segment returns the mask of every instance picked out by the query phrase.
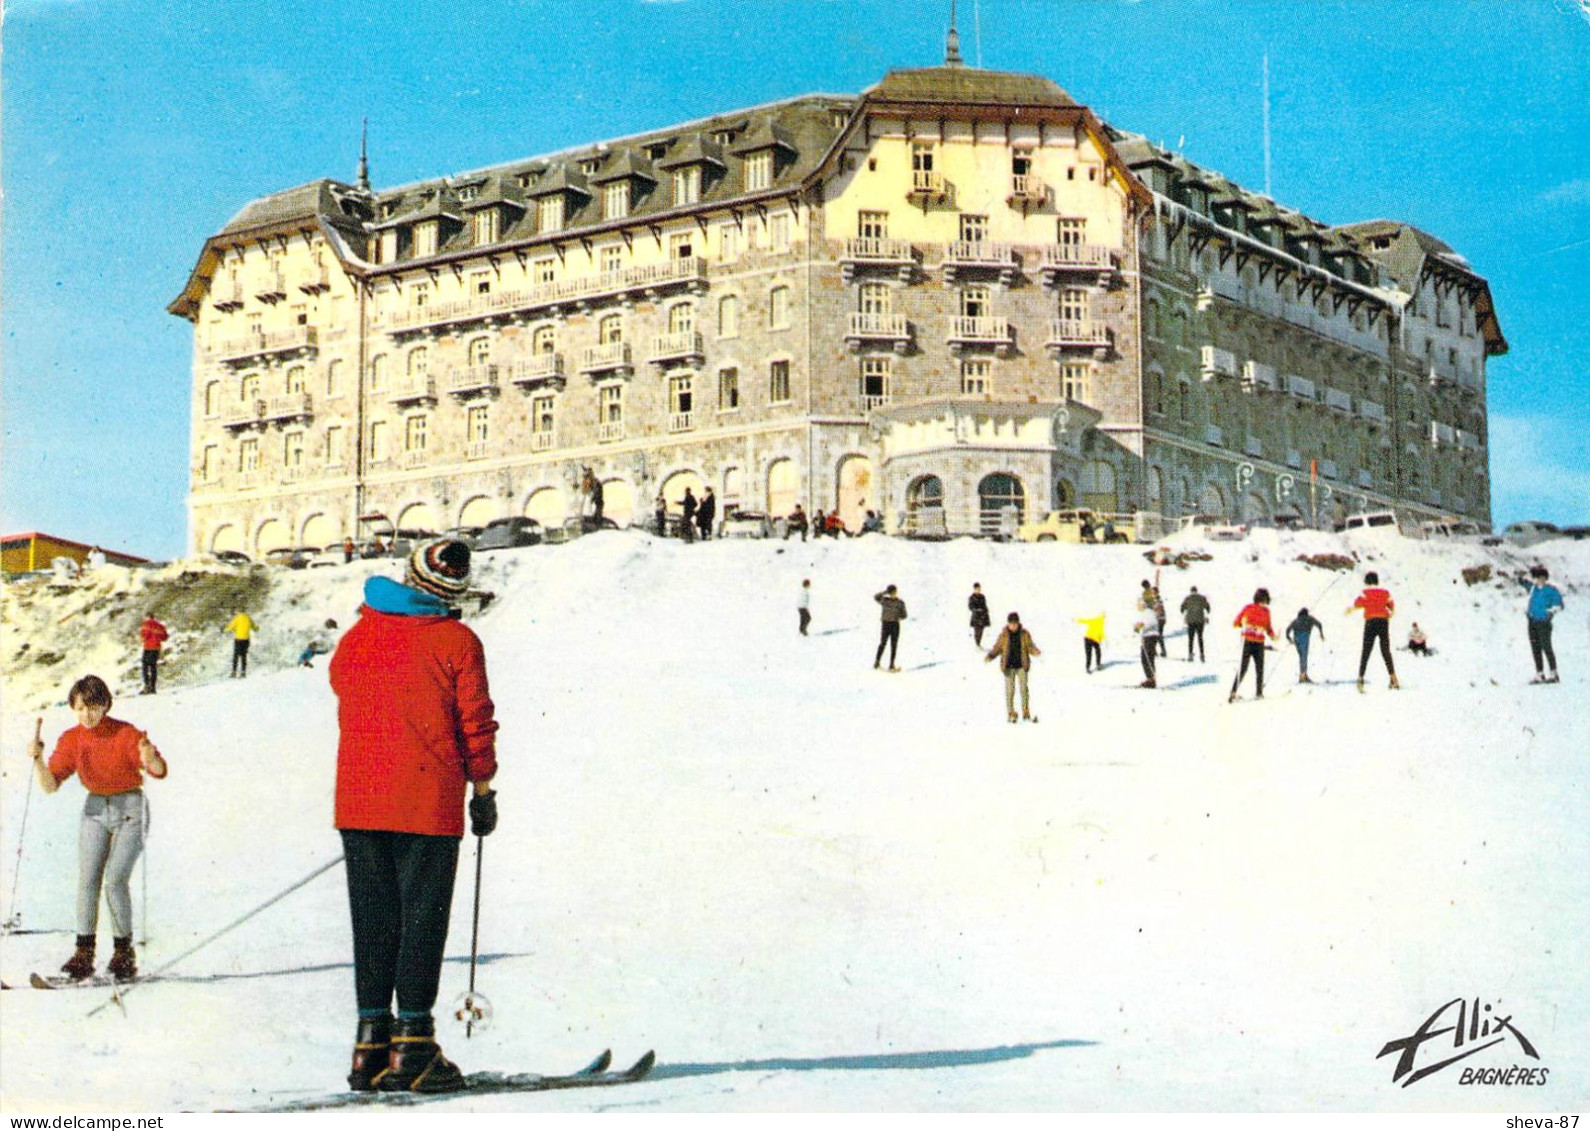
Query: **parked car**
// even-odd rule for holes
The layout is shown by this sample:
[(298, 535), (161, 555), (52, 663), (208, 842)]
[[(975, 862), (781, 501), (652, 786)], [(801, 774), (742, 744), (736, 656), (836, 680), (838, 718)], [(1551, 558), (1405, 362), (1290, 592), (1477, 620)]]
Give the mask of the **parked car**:
[(328, 546), (316, 553), (308, 562), (308, 568), (322, 568), (345, 565), (345, 555), (343, 544), (339, 542)]
[(1350, 515), (1335, 528), (1339, 533), (1350, 534), (1401, 535), (1400, 523), (1395, 512), (1390, 510), (1381, 510)]
[(475, 550), (481, 552), (541, 544), (546, 539), (542, 525), (534, 519), (521, 516), (514, 516), (495, 520), (487, 524), (475, 541)]
[(307, 567), (311, 558), (320, 552), (320, 547), (280, 547), (265, 552), (264, 559), (265, 564), (295, 569), (303, 569)]
[(1040, 522), (1020, 524), (1016, 531), (1016, 539), (1025, 542), (1103, 543), (1107, 540), (1106, 525), (1113, 526), (1113, 542), (1130, 542), (1136, 539), (1136, 527), (1130, 516), (1105, 514), (1086, 508), (1076, 508), (1047, 513)]
[(770, 538), (773, 534), (773, 521), (766, 513), (744, 510), (736, 510), (723, 519), (719, 532), (721, 537), (730, 538)]
[(253, 560), (247, 555), (238, 551), (224, 550), (215, 552), (213, 556), (218, 563), (237, 566), (249, 566), (253, 564)]
[(1556, 525), (1548, 522), (1531, 520), (1512, 523), (1505, 527), (1502, 533), (1503, 539), (1508, 543), (1521, 548), (1531, 546), (1543, 541), (1560, 536), (1562, 532)]
[(1248, 528), (1246, 524), (1234, 522), (1222, 516), (1195, 514), (1181, 518), (1178, 525), (1178, 530), (1198, 533), (1208, 540), (1236, 541), (1245, 539), (1248, 535)]
[(1479, 525), (1471, 520), (1444, 518), (1439, 520), (1426, 520), (1419, 523), (1419, 532), (1421, 537), (1428, 540), (1441, 540), (1480, 544), (1491, 541)]
[(390, 556), (406, 558), (413, 550), (415, 546), (439, 537), (436, 532), (417, 528), (398, 528), (388, 542), (388, 552)]
[(471, 548), (475, 548), (476, 541), (486, 527), (480, 526), (457, 526), (444, 532), (443, 536), (463, 542)]
[(1560, 532), (1561, 536), (1576, 541), (1584, 540), (1590, 537), (1590, 526), (1566, 526), (1561, 528)]

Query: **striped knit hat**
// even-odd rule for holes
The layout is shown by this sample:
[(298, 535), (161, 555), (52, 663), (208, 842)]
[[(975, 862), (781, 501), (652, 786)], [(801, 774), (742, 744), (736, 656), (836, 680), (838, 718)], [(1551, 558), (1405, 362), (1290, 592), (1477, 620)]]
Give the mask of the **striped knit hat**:
[(447, 601), (454, 601), (468, 590), (471, 552), (466, 544), (456, 540), (443, 538), (423, 543), (415, 548), (408, 559), (405, 583)]

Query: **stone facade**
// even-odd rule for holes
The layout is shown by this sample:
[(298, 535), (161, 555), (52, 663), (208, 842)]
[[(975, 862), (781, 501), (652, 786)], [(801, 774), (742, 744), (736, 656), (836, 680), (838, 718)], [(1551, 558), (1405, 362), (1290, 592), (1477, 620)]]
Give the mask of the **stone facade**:
[(190, 542), (196, 551), (328, 544), (384, 526), (436, 530), (525, 513), (551, 526), (581, 513), (584, 469), (605, 483), (605, 513), (621, 523), (650, 521), (654, 499), (712, 485), (724, 506), (772, 512), (837, 508), (851, 528), (875, 508), (892, 530), (914, 530), (913, 511), (930, 498), (951, 532), (995, 532), (1013, 504), (1027, 520), (1058, 506), (1329, 518), (1333, 508), (1381, 504), (1486, 518), (1484, 357), (1504, 349), (1483, 283), (1444, 244), (1388, 222), (1327, 230), (1105, 125), (1047, 79), (947, 66), (892, 73), (860, 98), (809, 96), (456, 177), (381, 191), (326, 180), (254, 201), (209, 242), (173, 312), (195, 323)]

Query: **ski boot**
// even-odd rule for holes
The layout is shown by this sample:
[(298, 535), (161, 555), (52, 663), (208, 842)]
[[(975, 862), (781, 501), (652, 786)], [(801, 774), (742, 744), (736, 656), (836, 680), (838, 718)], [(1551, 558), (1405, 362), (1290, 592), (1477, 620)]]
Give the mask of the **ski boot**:
[(1013, 712), (1008, 714), (1008, 718), (1007, 721), (1012, 724), (1018, 723), (1018, 716)]
[(1390, 675), (1389, 687), (1393, 690), (1400, 690), (1400, 684), (1395, 674)]
[(131, 936), (122, 938), (114, 938), (114, 953), (107, 967), (107, 971), (118, 981), (129, 981), (135, 978), (137, 971), (135, 953)]
[(76, 948), (74, 954), (61, 968), (62, 973), (73, 979), (82, 980), (90, 977), (94, 974), (96, 941), (94, 935), (77, 935), (76, 940)]
[(1365, 690), (1364, 681), (1361, 677), (1357, 682), (1356, 686), (1359, 693), (1364, 693)]
[(389, 1067), (375, 1082), (378, 1089), (385, 1092), (408, 1091), (424, 1093), (440, 1093), (462, 1090), (467, 1084), (460, 1070), (443, 1055), (435, 1039), (433, 1018), (429, 1015), (422, 1017), (399, 1017), (393, 1027)]
[(387, 1071), (390, 1059), (390, 1047), (393, 1019), (389, 1013), (375, 1016), (359, 1018), (351, 1068), (348, 1078), (350, 1090), (357, 1092), (374, 1092), (381, 1077)]

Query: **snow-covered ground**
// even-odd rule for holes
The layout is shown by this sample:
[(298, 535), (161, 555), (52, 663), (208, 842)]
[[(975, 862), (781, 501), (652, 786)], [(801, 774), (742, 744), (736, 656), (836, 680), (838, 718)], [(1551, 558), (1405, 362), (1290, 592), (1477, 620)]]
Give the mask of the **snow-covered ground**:
[[(563, 1071), (610, 1044), (621, 1062), (655, 1046), (660, 1065), (649, 1082), (613, 1091), (450, 1097), (427, 1110), (1576, 1110), (1590, 1103), (1590, 733), (1583, 716), (1590, 657), (1590, 544), (1546, 544), (1529, 553), (1399, 541), (1358, 547), (1397, 598), (1396, 645), (1417, 619), (1438, 654), (1395, 653), (1404, 690), (1391, 692), (1375, 658), (1366, 695), (1354, 691), (1358, 623), (1343, 616), (1361, 580), (1297, 563), (1297, 554), (1345, 549), (1334, 535), (1263, 533), (1248, 543), (1208, 545), (1215, 560), (1162, 573), (1171, 616), (1191, 583), (1214, 602), (1208, 665), (1189, 664), (1178, 632), (1157, 691), (1142, 691), (1131, 627), (1139, 580), (1153, 575), (1140, 549), (862, 541), (683, 545), (620, 532), (477, 559), (480, 583), (502, 595), (474, 624), (485, 641), (500, 721), (501, 828), (486, 841), (479, 986), (496, 1006), (494, 1024), (470, 1039), (442, 1020), (443, 1047), (466, 1070)], [(0, 999), (0, 1105), (9, 1111), (265, 1109), (340, 1090), (354, 1028), (350, 947), (340, 867), (151, 982), (90, 1019), (105, 991), (8, 991)], [(331, 818), (336, 716), (324, 668), (270, 667), (298, 647), (279, 638), (333, 615), (346, 628), (370, 564), (305, 574), (257, 610), (267, 662), (244, 682), (223, 679), (120, 700), (112, 713), (146, 728), (171, 761), (170, 779), (150, 784), (147, 972), (340, 853)], [(0, 938), (0, 975), (11, 986), (70, 952), (79, 785), (47, 797), (27, 788), (28, 705), (9, 695), (4, 722), (0, 908), (45, 933)], [(1454, 998), (1479, 999), (1528, 1038), (1539, 1060), (1508, 1040), (1403, 1089), (1377, 1053)], [(1290, 648), (1272, 654), (1266, 700), (1225, 704), (1237, 644), (1227, 624), (1259, 583), (1271, 588), (1279, 627), (1308, 604), (1326, 625), (1303, 687)], [(1018, 609), (1043, 652), (1031, 674), (1038, 726), (1005, 723), (1000, 675), (971, 645), (964, 599), (980, 580), (997, 623)], [(1463, 566), (1513, 570), (1533, 559), (1549, 564), (1568, 601), (1555, 633), (1563, 684), (1531, 687), (1520, 590), (1510, 581), (1465, 585)], [(441, 1008), (466, 987), (474, 842), (465, 841)], [(893, 581), (909, 607), (897, 676), (872, 671), (878, 590)], [(1550, 1068), (1544, 1086), (1461, 1085), (1465, 1066)], [(1084, 676), (1078, 616), (1108, 615), (1105, 671)], [(813, 578), (813, 635), (795, 633), (800, 578)], [(129, 653), (95, 659), (130, 697)], [(55, 705), (41, 712), (51, 744), (71, 717)], [(74, 650), (59, 666), (61, 688), (88, 667)]]

